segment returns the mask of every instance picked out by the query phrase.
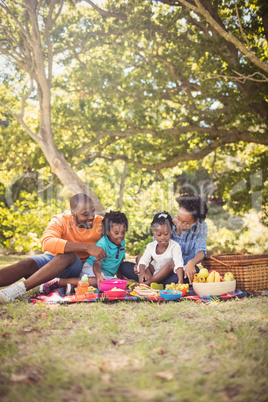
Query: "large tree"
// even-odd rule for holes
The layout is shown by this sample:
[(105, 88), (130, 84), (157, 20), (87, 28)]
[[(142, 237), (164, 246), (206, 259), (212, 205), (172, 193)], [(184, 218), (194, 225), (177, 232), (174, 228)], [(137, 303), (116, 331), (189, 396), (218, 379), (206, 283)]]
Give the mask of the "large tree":
[[(32, 139), (38, 143), (52, 168), (64, 185), (71, 187), (73, 191), (85, 191), (85, 185), (78, 177), (74, 170), (93, 164), (96, 157), (111, 161), (119, 159), (145, 169), (159, 170), (194, 160), (200, 160), (213, 153), (215, 159), (220, 152), (229, 155), (233, 155), (250, 143), (268, 146), (267, 125), (267, 7), (264, 2), (256, 0), (231, 2), (203, 0), (185, 1), (170, 1), (110, 0), (102, 9), (92, 1), (45, 1), (27, 0), (23, 2), (15, 1), (1, 1), (1, 51), (10, 63), (10, 73), (2, 84), (2, 88), (9, 89), (17, 81), (23, 93), (13, 90), (14, 95), (21, 98), (21, 113), (15, 113), (7, 91), (1, 102), (20, 122)], [(39, 110), (39, 124), (35, 126), (24, 111), (31, 102), (37, 102)], [(53, 63), (58, 69), (53, 70)]]
[[(248, 3), (241, 0), (238, 4), (207, 0), (202, 2), (206, 8), (198, 2), (174, 1), (143, 2), (139, 1), (110, 2), (110, 12), (121, 14), (121, 20), (107, 19), (108, 11), (98, 10), (106, 21), (107, 31), (117, 25), (119, 30), (108, 39), (98, 38), (103, 45), (101, 54), (92, 52), (96, 42), (89, 38), (84, 43), (88, 51), (83, 58), (75, 51), (72, 60), (73, 71), (77, 69), (72, 81), (86, 99), (80, 101), (79, 106), (83, 105), (83, 113), (88, 113), (94, 132), (99, 131), (96, 146), (83, 137), (84, 146), (76, 150), (75, 154), (82, 152), (91, 157), (97, 156), (110, 160), (121, 158), (126, 161), (148, 169), (158, 169), (176, 166), (180, 162), (200, 160), (216, 150), (228, 150), (228, 145), (253, 143), (268, 145), (267, 128), (267, 117), (268, 105), (266, 96), (268, 87), (266, 27), (260, 14), (261, 7), (258, 1)], [(102, 123), (103, 130), (97, 130), (94, 117), (96, 111), (103, 116)], [(90, 78), (84, 75), (84, 71), (89, 71)], [(95, 63), (91, 63), (93, 53), (95, 58)], [(92, 84), (89, 79), (95, 77)]]
[[(2, 90), (3, 96), (0, 103), (11, 115), (18, 120), (27, 133), (41, 148), (52, 170), (72, 193), (85, 192), (91, 196), (98, 211), (102, 213), (104, 209), (101, 203), (86, 183), (81, 180), (56, 145), (51, 120), (51, 115), (53, 88), (53, 75), (55, 59), (58, 44), (61, 40), (60, 36), (52, 36), (57, 27), (57, 21), (62, 12), (64, 0), (39, 1), (35, 0), (15, 1), (7, 1), (1, 0), (0, 4), (1, 10), (0, 16), (1, 20), (0, 35), (1, 51), (6, 61), (5, 68), (9, 70), (9, 75), (6, 69)], [(14, 96), (21, 99), (21, 107), (18, 113), (12, 107), (12, 102), (8, 102), (13, 85), (22, 91), (13, 90)], [(31, 100), (37, 104), (36, 118), (36, 124), (31, 123), (25, 109), (29, 106)]]

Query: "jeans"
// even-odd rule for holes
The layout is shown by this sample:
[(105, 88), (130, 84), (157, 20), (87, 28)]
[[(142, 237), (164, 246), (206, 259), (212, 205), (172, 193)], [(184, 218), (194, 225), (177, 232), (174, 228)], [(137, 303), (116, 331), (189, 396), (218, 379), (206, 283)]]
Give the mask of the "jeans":
[[(83, 263), (76, 255), (76, 259), (75, 263), (65, 269), (64, 270), (59, 276), (61, 278), (74, 278), (79, 277), (82, 269)], [(39, 255), (28, 257), (34, 259), (39, 269), (41, 268), (49, 262), (54, 258), (54, 255), (48, 254), (41, 254), (43, 255)]]

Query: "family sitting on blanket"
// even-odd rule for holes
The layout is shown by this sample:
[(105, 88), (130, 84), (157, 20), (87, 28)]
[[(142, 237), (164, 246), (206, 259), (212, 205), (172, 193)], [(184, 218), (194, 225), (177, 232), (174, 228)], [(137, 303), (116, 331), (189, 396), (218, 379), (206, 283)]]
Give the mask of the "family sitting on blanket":
[[(0, 291), (0, 303), (12, 301), (21, 296), (27, 291), (56, 278), (76, 278), (80, 277), (83, 265), (90, 255), (98, 261), (107, 258), (107, 253), (105, 249), (96, 244), (102, 238), (102, 217), (95, 214), (94, 204), (86, 194), (77, 194), (70, 199), (70, 213), (62, 214), (54, 216), (44, 233), (42, 239), (42, 244), (45, 254), (27, 258), (0, 270), (0, 287), (8, 286)], [(207, 211), (207, 206), (198, 195), (184, 195), (178, 199), (180, 208), (177, 217), (173, 217), (172, 239), (180, 245), (184, 264), (184, 276), (191, 283), (195, 272), (199, 269), (195, 266), (205, 258), (206, 248), (207, 226), (204, 221)], [(137, 268), (134, 263), (124, 262), (119, 266), (119, 274), (131, 279), (139, 280)], [(178, 281), (177, 273), (173, 272), (174, 266), (169, 268), (165, 277), (160, 281), (165, 284)], [(145, 276), (146, 283), (153, 282), (148, 277), (150, 271), (153, 277), (154, 269), (151, 265)], [(23, 278), (27, 279), (23, 282), (18, 280)], [(93, 267), (93, 272), (97, 275), (98, 270), (95, 272)], [(127, 231), (127, 226), (123, 225)]]

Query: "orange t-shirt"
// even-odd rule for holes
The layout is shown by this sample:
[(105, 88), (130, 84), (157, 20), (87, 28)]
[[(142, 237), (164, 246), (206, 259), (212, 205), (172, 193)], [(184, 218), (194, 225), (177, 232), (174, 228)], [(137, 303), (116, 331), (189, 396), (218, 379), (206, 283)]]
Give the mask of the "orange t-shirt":
[[(102, 229), (101, 224), (103, 217), (96, 215), (93, 221), (93, 225), (91, 229), (80, 228), (75, 225), (72, 214), (60, 214), (54, 216), (46, 229), (43, 234), (41, 241), (42, 246), (45, 252), (50, 254), (55, 255), (59, 253), (63, 254), (64, 252), (67, 241), (86, 244), (95, 245), (98, 240), (102, 237)], [(86, 261), (89, 255), (85, 252), (76, 252), (77, 256), (83, 261)]]

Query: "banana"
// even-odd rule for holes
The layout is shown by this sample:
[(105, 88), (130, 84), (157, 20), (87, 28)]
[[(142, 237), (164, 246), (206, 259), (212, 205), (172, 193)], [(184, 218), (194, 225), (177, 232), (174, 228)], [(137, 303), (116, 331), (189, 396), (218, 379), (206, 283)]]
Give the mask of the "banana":
[(207, 282), (214, 282), (215, 276), (215, 271), (211, 271), (208, 277), (207, 278)]
[(199, 281), (199, 275), (196, 273), (195, 272), (193, 282), (198, 283)]
[(216, 282), (220, 282), (220, 276), (219, 272), (215, 271), (215, 275), (214, 280)]

